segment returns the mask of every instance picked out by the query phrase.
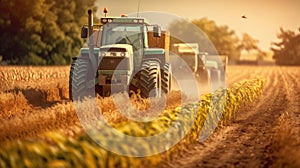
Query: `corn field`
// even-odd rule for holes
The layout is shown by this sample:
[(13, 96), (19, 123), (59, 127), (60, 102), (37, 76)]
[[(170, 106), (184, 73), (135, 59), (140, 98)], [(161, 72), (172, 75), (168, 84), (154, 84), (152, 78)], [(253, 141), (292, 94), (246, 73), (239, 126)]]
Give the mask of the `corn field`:
[[(152, 167), (162, 165), (166, 166), (182, 157), (181, 153), (186, 153), (187, 147), (198, 143), (201, 138), (201, 131), (212, 133), (215, 132), (215, 126), (221, 129), (230, 125), (241, 116), (248, 116), (249, 109), (244, 109), (253, 103), (257, 109), (262, 110), (260, 116), (264, 115), (263, 105), (264, 101), (258, 101), (258, 99), (268, 98), (270, 102), (274, 101), (297, 102), (298, 97), (292, 95), (299, 92), (293, 92), (287, 89), (284, 96), (276, 99), (276, 95), (280, 93), (280, 88), (273, 90), (274, 97), (272, 100), (272, 89), (280, 82), (286, 88), (292, 88), (299, 87), (298, 68), (271, 68), (267, 71), (262, 68), (255, 67), (245, 68), (241, 74), (237, 69), (242, 67), (229, 67), (227, 88), (221, 88), (214, 92), (201, 95), (200, 101), (181, 104), (181, 100), (186, 98), (175, 90), (167, 96), (166, 107), (164, 111), (160, 113), (157, 119), (146, 123), (129, 120), (119, 112), (111, 97), (96, 99), (103, 116), (110, 125), (121, 133), (135, 137), (147, 137), (162, 133), (173, 125), (181, 126), (176, 133), (165, 137), (166, 142), (170, 137), (185, 135), (181, 141), (172, 147), (166, 147), (168, 151), (152, 156), (139, 158), (123, 156), (108, 151), (102, 148), (86, 134), (79, 120), (73, 103), (68, 100), (68, 67), (0, 67), (0, 78), (1, 82), (0, 91), (0, 142), (3, 146), (0, 150), (0, 167), (143, 167), (148, 166)], [(151, 103), (148, 99), (144, 99), (137, 95), (133, 95), (130, 100), (134, 107), (142, 111), (150, 107)], [(153, 147), (141, 140), (138, 150), (149, 150), (150, 154), (160, 146)], [(96, 136), (96, 141), (107, 142), (113, 141), (109, 132)], [(130, 153), (134, 152), (132, 148), (127, 148), (118, 142), (114, 147)], [(89, 100), (84, 103), (84, 108), (89, 109)], [(292, 111), (296, 109), (288, 109), (284, 111)], [(92, 118), (94, 116), (86, 116)]]

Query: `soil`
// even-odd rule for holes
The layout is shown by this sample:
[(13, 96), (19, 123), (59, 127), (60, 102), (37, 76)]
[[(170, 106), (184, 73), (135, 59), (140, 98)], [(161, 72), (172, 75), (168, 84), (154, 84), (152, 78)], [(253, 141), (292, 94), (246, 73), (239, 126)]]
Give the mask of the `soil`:
[(189, 146), (187, 152), (183, 153), (180, 157), (164, 163), (159, 166), (164, 167), (249, 167), (268, 167), (270, 162), (269, 159), (268, 147), (274, 134), (274, 129), (278, 122), (279, 117), (285, 113), (292, 113), (296, 122), (294, 125), (299, 133), (300, 121), (300, 68), (274, 67), (229, 67), (229, 85), (246, 78), (250, 78), (259, 75), (266, 78), (263, 95), (253, 103), (244, 107), (238, 111), (236, 119), (226, 126), (220, 127), (211, 135), (209, 139), (202, 143), (196, 144)]

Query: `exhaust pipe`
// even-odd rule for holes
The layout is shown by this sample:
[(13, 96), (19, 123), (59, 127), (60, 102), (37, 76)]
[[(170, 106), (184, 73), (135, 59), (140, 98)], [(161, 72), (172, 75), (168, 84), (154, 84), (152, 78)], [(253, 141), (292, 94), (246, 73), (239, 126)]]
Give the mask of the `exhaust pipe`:
[(89, 32), (88, 37), (90, 37), (93, 33), (93, 13), (91, 9), (89, 9), (88, 12), (88, 28)]
[(91, 9), (89, 9), (88, 12), (88, 34), (89, 40), (88, 44), (89, 48), (89, 58), (90, 58), (93, 70), (92, 72), (96, 75), (98, 63), (98, 61), (95, 56), (94, 53), (94, 39), (92, 35), (93, 33), (93, 13)]

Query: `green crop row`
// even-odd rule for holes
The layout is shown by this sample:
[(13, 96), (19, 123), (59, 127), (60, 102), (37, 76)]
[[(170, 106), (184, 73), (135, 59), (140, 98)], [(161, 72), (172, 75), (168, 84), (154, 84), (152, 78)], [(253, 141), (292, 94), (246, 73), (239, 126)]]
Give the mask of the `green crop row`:
[[(242, 81), (229, 88), (221, 88), (213, 93), (208, 94), (201, 96), (200, 101), (186, 104), (173, 110), (165, 110), (156, 120), (148, 122), (141, 122), (131, 121), (123, 123), (119, 123), (112, 126), (121, 133), (129, 135), (132, 137), (138, 137), (142, 139), (135, 142), (134, 147), (123, 144), (128, 140), (126, 136), (118, 140), (106, 129), (100, 127), (101, 134), (95, 134), (92, 140), (87, 134), (76, 138), (72, 138), (64, 136), (58, 133), (47, 133), (44, 140), (28, 140), (4, 143), (0, 150), (0, 167), (97, 167), (139, 167), (159, 164), (162, 159), (171, 159), (179, 153), (184, 150), (186, 145), (192, 144), (204, 140), (212, 133), (214, 129), (220, 122), (225, 123), (234, 118), (237, 110), (243, 105), (253, 101), (262, 93), (263, 87), (263, 80), (259, 77), (254, 79)], [(96, 142), (103, 144), (109, 144), (111, 148), (122, 152), (126, 155), (137, 156), (139, 152), (154, 153), (159, 153), (162, 148), (167, 152), (146, 157), (132, 157), (119, 155), (101, 148)], [(150, 137), (158, 134), (162, 135), (158, 142), (153, 142), (144, 141), (142, 137)], [(178, 137), (182, 140), (174, 146), (162, 142), (172, 141), (173, 137)], [(177, 131), (167, 132), (171, 128)]]

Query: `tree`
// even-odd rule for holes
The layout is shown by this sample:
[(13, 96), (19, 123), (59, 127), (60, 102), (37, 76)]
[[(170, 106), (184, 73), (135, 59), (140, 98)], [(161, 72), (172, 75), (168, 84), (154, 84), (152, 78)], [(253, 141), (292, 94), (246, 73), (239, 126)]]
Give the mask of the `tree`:
[(257, 49), (257, 58), (256, 56), (257, 61), (263, 61), (268, 55), (268, 53), (259, 49)]
[(262, 61), (267, 55), (267, 53), (266, 52), (261, 50), (258, 46), (258, 42), (260, 42), (256, 39), (255, 39), (248, 34), (249, 33), (244, 33), (242, 36), (242, 38), (239, 46), (237, 47), (242, 51), (246, 51), (248, 54), (249, 55), (252, 50), (253, 55), (255, 55), (257, 60)]
[(170, 24), (168, 30), (169, 28), (171, 38), (170, 40), (171, 46), (171, 51), (174, 43), (198, 43), (202, 51), (208, 52), (212, 54), (217, 54), (217, 52), (214, 46), (211, 42), (206, 34), (200, 29), (190, 21), (188, 21), (183, 19), (181, 20), (177, 20), (173, 22)]
[[(276, 64), (281, 65), (300, 65), (300, 33), (299, 33), (297, 34), (294, 32), (290, 30), (285, 30), (282, 28), (280, 28), (280, 33), (276, 36), (279, 38), (280, 42), (276, 42), (272, 43), (271, 49), (274, 53), (273, 59), (275, 59)], [(300, 32), (300, 28), (299, 27), (299, 32)]]
[[(225, 55), (229, 56), (229, 59), (235, 60), (240, 57), (240, 50), (238, 49), (239, 41), (238, 37), (236, 36), (234, 31), (230, 30), (228, 26), (219, 26), (213, 21), (206, 18), (196, 19), (191, 21), (181, 20), (177, 20), (170, 24), (169, 28), (171, 36), (176, 37), (178, 42), (178, 37), (180, 37), (181, 41), (188, 42), (198, 42), (200, 49), (200, 51), (204, 52), (208, 52), (210, 54), (216, 54)], [(173, 41), (171, 38), (171, 43), (177, 41), (173, 37)]]
[[(39, 9), (43, 2), (40, 0), (35, 1), (33, 0), (24, 1), (18, 0), (11, 1), (7, 0), (1, 0), (0, 15), (0, 26), (1, 44), (0, 55), (3, 55), (3, 59), (12, 61), (17, 62), (21, 59), (28, 50), (28, 42), (32, 42), (28, 37), (28, 35), (35, 31), (30, 29), (34, 27), (26, 28), (26, 23), (27, 19), (34, 17), (39, 17), (41, 13), (40, 14), (40, 10), (36, 10), (38, 7)], [(35, 30), (38, 26), (38, 23), (35, 27)]]
[(241, 44), (240, 43), (239, 48), (248, 52), (248, 53), (252, 50), (257, 50), (259, 49), (257, 45), (259, 41), (251, 37), (248, 33), (244, 33), (242, 37)]
[(58, 65), (70, 63), (72, 57), (78, 54), (79, 50), (83, 43), (80, 37), (80, 29), (83, 24), (87, 22), (87, 9), (91, 8), (95, 9), (95, 0), (79, 1), (81, 0), (67, 0), (63, 1), (57, 0), (28, 0), (24, 1), (20, 0), (1, 0), (0, 13), (0, 26), (1, 40), (0, 55), (2, 55), (4, 60), (16, 64)]
[(225, 25), (218, 26), (215, 22), (206, 18), (201, 18), (203, 19), (193, 20), (193, 23), (203, 31), (205, 32), (216, 48), (219, 54), (222, 55), (226, 55), (228, 56), (230, 60), (235, 60), (239, 59), (240, 55), (240, 51), (238, 47), (239, 40), (234, 31), (229, 29), (229, 27)]

